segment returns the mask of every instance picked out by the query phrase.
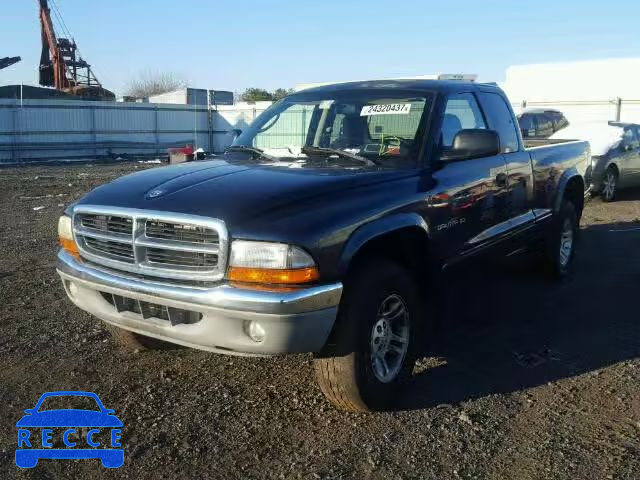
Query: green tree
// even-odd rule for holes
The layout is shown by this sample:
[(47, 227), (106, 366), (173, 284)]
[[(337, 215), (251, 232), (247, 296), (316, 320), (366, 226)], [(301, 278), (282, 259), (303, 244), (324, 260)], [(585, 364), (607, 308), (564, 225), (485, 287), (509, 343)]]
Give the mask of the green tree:
[(289, 89), (279, 88), (272, 93), (272, 97), (274, 101), (280, 100), (280, 99), (285, 97), (295, 92), (294, 91), (293, 89)]
[(267, 101), (273, 100), (273, 95), (265, 89), (255, 88), (247, 88), (241, 95), (241, 100), (246, 102)]

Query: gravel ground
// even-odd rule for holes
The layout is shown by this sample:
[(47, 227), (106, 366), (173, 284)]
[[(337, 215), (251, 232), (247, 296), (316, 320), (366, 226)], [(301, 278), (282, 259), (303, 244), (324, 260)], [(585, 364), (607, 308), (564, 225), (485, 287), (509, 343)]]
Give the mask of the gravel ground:
[[(369, 414), (344, 413), (331, 408), (313, 382), (309, 355), (259, 359), (231, 357), (184, 349), (129, 354), (119, 348), (97, 320), (74, 307), (66, 297), (55, 272), (56, 224), (63, 207), (91, 188), (146, 164), (122, 164), (103, 166), (32, 167), (0, 170), (0, 419), (0, 478), (174, 478), (256, 478), (349, 479), (564, 478), (640, 479), (640, 332), (636, 302), (640, 283), (640, 191), (630, 191), (612, 205), (593, 200), (586, 208), (574, 278), (561, 285), (550, 284), (537, 274), (507, 264), (487, 270), (466, 272), (460, 285), (451, 286), (447, 326), (436, 341), (435, 357), (418, 361), (412, 381), (400, 399), (402, 408), (394, 412)], [(15, 423), (43, 392), (54, 390), (93, 390), (123, 422), (124, 467), (117, 470), (104, 470), (97, 460), (42, 460), (34, 470), (18, 470), (13, 461), (17, 435)]]

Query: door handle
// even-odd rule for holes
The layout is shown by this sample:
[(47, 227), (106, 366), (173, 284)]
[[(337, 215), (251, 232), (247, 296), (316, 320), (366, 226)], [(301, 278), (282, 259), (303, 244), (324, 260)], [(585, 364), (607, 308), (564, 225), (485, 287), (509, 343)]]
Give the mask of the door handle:
[(502, 172), (500, 174), (499, 172), (495, 178), (496, 185), (500, 187), (506, 187), (507, 185), (508, 177), (506, 173)]

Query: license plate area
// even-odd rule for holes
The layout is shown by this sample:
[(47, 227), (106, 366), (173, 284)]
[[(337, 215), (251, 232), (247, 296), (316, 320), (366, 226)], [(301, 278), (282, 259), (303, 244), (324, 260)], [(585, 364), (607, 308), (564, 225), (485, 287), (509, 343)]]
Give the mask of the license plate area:
[(119, 312), (131, 312), (141, 316), (144, 320), (153, 318), (170, 322), (172, 325), (196, 323), (202, 319), (202, 314), (198, 312), (175, 308), (164, 305), (143, 301), (109, 293), (101, 292), (102, 296)]

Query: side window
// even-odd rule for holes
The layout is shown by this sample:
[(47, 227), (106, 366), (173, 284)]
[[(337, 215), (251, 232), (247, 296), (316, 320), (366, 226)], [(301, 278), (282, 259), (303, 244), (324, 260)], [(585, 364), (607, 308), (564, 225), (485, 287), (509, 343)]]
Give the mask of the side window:
[(442, 124), (441, 133), (441, 146), (446, 148), (452, 146), (455, 135), (462, 129), (485, 129), (487, 128), (479, 106), (474, 96), (468, 93), (453, 95), (448, 98)]
[(523, 137), (527, 138), (528, 137), (534, 137), (536, 132), (535, 131), (536, 126), (535, 124), (534, 117), (531, 115), (525, 114), (521, 116), (518, 121)]
[(633, 149), (640, 147), (640, 142), (637, 137), (635, 132), (635, 128), (629, 127), (624, 130), (623, 140), (623, 144), (625, 147), (629, 147)]
[(537, 117), (538, 125), (536, 135), (540, 137), (547, 137), (553, 134), (553, 126), (551, 120), (547, 114), (541, 114)]
[(336, 113), (333, 123), (332, 127), (330, 129), (330, 135), (329, 142), (330, 146), (338, 146), (339, 140), (344, 137), (344, 131), (345, 119), (346, 115), (341, 113)]
[(561, 113), (557, 113), (557, 120), (554, 120), (554, 132), (562, 129), (568, 126), (570, 124), (569, 123), (565, 116)]
[(490, 128), (498, 132), (502, 153), (511, 153), (519, 150), (519, 145), (516, 125), (514, 123), (513, 116), (506, 102), (502, 96), (494, 93), (484, 92), (480, 92), (478, 95), (484, 110), (488, 118)]

